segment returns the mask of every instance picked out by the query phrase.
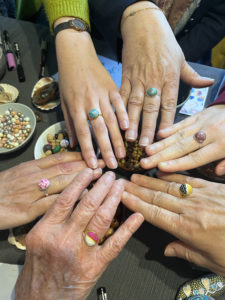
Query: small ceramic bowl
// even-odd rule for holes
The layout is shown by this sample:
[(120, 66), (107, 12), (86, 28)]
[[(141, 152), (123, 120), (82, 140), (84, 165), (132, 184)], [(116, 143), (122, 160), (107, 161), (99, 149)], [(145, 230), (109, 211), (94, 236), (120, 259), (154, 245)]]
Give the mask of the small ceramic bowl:
[[(0, 131), (1, 133), (5, 126), (8, 133), (3, 133), (10, 136), (6, 137), (11, 141), (13, 135), (9, 127), (12, 125), (6, 124), (7, 121), (1, 121), (2, 119), (6, 119), (3, 116), (9, 112), (10, 109), (16, 113), (21, 113), (28, 121), (27, 125), (23, 125), (29, 127), (29, 133), (27, 137), (23, 137), (18, 146), (14, 146), (13, 148), (9, 149), (4, 147), (0, 147), (0, 154), (7, 154), (18, 150), (25, 146), (31, 138), (35, 130), (36, 126), (36, 118), (32, 110), (27, 106), (23, 104), (17, 103), (9, 103), (5, 104), (1, 104), (0, 107), (0, 113), (1, 117), (0, 118)], [(21, 130), (19, 128), (18, 130), (19, 132)], [(26, 131), (24, 128), (22, 131)], [(0, 135), (0, 141), (2, 137)]]
[(34, 158), (37, 159), (41, 158), (44, 153), (43, 150), (43, 146), (47, 144), (48, 144), (47, 138), (48, 134), (51, 134), (53, 136), (58, 133), (62, 131), (62, 132), (66, 131), (66, 128), (65, 121), (61, 121), (61, 122), (56, 123), (47, 128), (39, 137), (35, 145), (34, 152)]

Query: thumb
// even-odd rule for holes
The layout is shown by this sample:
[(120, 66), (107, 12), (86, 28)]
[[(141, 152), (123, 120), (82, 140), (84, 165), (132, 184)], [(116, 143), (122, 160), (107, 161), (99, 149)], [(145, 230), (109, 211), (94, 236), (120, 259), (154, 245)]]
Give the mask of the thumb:
[(225, 174), (225, 160), (222, 160), (222, 161), (218, 163), (215, 169), (215, 171), (216, 175), (221, 176)]
[(209, 78), (200, 76), (184, 59), (182, 66), (181, 67), (181, 80), (183, 81), (190, 86), (198, 88), (205, 87), (212, 85), (214, 83), (214, 79)]
[(210, 261), (201, 254), (200, 251), (193, 248), (187, 245), (180, 241), (174, 241), (166, 246), (164, 253), (165, 256), (172, 257), (177, 257), (185, 260), (205, 268), (211, 269), (212, 267)]

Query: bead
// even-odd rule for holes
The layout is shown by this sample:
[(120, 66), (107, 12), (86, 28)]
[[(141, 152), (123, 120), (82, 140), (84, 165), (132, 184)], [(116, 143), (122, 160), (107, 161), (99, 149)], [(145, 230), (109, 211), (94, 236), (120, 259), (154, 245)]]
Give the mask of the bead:
[(185, 197), (191, 194), (192, 192), (192, 186), (190, 184), (184, 183), (186, 184), (181, 184), (180, 188), (179, 189), (180, 193), (182, 197)]
[(69, 141), (65, 139), (62, 139), (60, 142), (60, 146), (65, 148), (69, 146)]
[(97, 109), (93, 109), (91, 110), (90, 110), (88, 114), (90, 119), (94, 119), (98, 118), (99, 114), (99, 111)]
[(156, 95), (157, 95), (157, 89), (155, 88), (148, 88), (147, 91), (147, 95), (151, 97), (152, 97)]
[(204, 131), (200, 131), (196, 133), (195, 132), (194, 139), (199, 143), (203, 143), (206, 139), (206, 135)]
[(98, 237), (96, 233), (92, 232), (89, 232), (85, 233), (85, 243), (89, 246), (91, 247), (97, 244), (95, 243), (98, 243)]
[(52, 150), (52, 146), (49, 144), (45, 144), (43, 147), (43, 151), (44, 153), (48, 151), (49, 149), (51, 151)]
[(55, 146), (52, 150), (52, 151), (54, 154), (59, 152), (61, 147), (59, 145)]

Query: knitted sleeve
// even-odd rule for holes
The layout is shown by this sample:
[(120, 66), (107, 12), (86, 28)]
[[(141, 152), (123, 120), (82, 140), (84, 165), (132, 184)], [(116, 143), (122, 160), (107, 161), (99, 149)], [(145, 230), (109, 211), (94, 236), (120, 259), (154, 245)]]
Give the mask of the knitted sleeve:
[(48, 17), (50, 28), (52, 31), (52, 26), (53, 24), (58, 18), (66, 16), (67, 17), (78, 17), (85, 21), (89, 26), (90, 27), (89, 15), (88, 0), (43, 0), (43, 2), (45, 9), (47, 17)]

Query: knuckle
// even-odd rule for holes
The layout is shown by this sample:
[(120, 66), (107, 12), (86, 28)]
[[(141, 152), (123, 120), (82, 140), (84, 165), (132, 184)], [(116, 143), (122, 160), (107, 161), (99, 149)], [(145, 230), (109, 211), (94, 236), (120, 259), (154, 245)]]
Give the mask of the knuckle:
[(143, 99), (139, 96), (131, 96), (129, 99), (129, 105), (137, 106), (138, 107), (142, 107), (143, 103)]
[(93, 121), (92, 122), (92, 128), (101, 135), (102, 134), (106, 134), (107, 132), (107, 130), (105, 124), (104, 125), (101, 121), (100, 123), (99, 120), (95, 120)]
[(81, 127), (77, 130), (77, 135), (80, 137), (85, 137), (89, 136), (90, 133), (89, 128), (90, 127), (83, 126)]
[(92, 200), (94, 200), (92, 196), (91, 198), (88, 194), (86, 197), (85, 195), (85, 199), (83, 202), (82, 200), (82, 204), (84, 208), (83, 212), (84, 211), (94, 212), (96, 209), (95, 201)]
[(176, 99), (172, 98), (167, 98), (165, 102), (161, 104), (161, 108), (162, 110), (170, 112), (175, 110), (176, 106)]
[(95, 222), (98, 229), (107, 228), (108, 228), (112, 220), (112, 219), (109, 214), (109, 211), (104, 209), (101, 209), (96, 213), (95, 218)]
[(152, 202), (153, 205), (159, 205), (161, 198), (162, 200), (163, 193), (161, 191), (157, 191), (153, 193)]
[(151, 222), (151, 220), (155, 221), (153, 220), (157, 220), (159, 219), (161, 215), (161, 211), (159, 207), (155, 205), (153, 207), (149, 206), (147, 209), (146, 213), (150, 220)]
[(114, 113), (112, 112), (110, 112), (105, 115), (106, 119), (106, 123), (110, 124), (111, 126), (111, 124), (116, 122), (116, 117)]
[(158, 113), (158, 106), (152, 103), (145, 103), (143, 106), (143, 111), (147, 113)]

